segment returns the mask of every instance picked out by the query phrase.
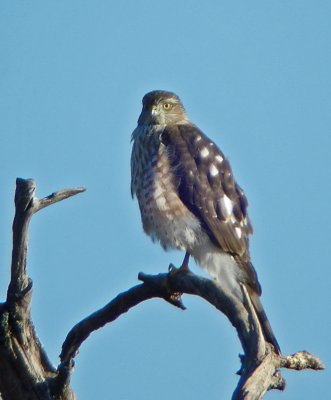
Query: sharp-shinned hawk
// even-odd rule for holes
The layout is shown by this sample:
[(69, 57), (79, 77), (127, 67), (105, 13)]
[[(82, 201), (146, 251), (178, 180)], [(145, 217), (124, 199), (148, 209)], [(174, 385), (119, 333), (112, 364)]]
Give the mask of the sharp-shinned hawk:
[(226, 292), (244, 302), (242, 285), (245, 286), (260, 322), (266, 340), (274, 346), (276, 352), (280, 353), (280, 349), (260, 301), (261, 289), (255, 270), (250, 260), (249, 245), (249, 236), (253, 231), (247, 212), (248, 203), (243, 191), (234, 179), (230, 165), (227, 159), (217, 146), (196, 126), (190, 121), (178, 96), (170, 92), (157, 90), (146, 94), (143, 99), (143, 108), (138, 121), (138, 125), (132, 135), (133, 146), (131, 158), (131, 191), (138, 199), (144, 231), (154, 240), (158, 240), (164, 248), (177, 248), (186, 252), (184, 264), (188, 263), (189, 256), (193, 257)]

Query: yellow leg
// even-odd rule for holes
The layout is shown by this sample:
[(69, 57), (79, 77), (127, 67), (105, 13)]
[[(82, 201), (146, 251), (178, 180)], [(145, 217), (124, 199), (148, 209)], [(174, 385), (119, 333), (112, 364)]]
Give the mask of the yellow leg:
[(189, 272), (189, 261), (190, 255), (187, 251), (186, 253), (181, 266), (178, 268), (176, 267), (172, 264), (169, 265), (169, 273), (174, 274), (181, 273), (185, 273)]

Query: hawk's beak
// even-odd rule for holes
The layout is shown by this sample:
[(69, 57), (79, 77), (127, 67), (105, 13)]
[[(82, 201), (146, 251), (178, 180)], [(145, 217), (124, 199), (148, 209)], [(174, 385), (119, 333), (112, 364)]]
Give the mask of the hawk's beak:
[(155, 115), (157, 112), (157, 106), (156, 105), (152, 105), (151, 111), (152, 115)]

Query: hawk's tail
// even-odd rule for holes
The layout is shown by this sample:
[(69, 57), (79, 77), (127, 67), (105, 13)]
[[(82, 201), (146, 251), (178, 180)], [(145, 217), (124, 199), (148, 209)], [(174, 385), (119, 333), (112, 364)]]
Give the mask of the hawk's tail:
[(199, 252), (196, 252), (195, 257), (198, 262), (218, 284), (226, 290), (231, 292), (236, 297), (243, 301), (242, 283), (244, 284), (260, 323), (265, 340), (273, 345), (276, 353), (280, 355), (281, 351), (265, 312), (261, 303), (259, 296), (261, 289), (253, 265), (249, 262), (239, 262), (230, 255), (217, 251), (212, 245), (209, 250), (206, 246)]
[(281, 350), (277, 340), (274, 334), (269, 321), (261, 303), (259, 295), (254, 291), (253, 290), (248, 288), (249, 295), (254, 308), (260, 323), (264, 337), (265, 337), (266, 341), (272, 344), (277, 354), (281, 354)]

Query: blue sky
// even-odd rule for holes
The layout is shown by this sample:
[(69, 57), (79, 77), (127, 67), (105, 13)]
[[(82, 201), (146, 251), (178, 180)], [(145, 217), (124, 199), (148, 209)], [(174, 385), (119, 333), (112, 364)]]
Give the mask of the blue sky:
[[(69, 329), (82, 318), (102, 306), (118, 293), (136, 284), (138, 272), (155, 273), (166, 270), (169, 262), (180, 264), (182, 256), (179, 252), (166, 253), (143, 234), (137, 204), (130, 199), (130, 136), (140, 112), (142, 95), (153, 89), (172, 90), (181, 97), (192, 120), (217, 143), (229, 158), (237, 179), (247, 194), (255, 234), (251, 241), (252, 257), (263, 288), (262, 300), (283, 352), (290, 353), (305, 349), (318, 355), (330, 366), (331, 307), (330, 228), (331, 170), (330, 166), (331, 130), (331, 44), (331, 4), (328, 0), (256, 1), (121, 1), (2, 1), (0, 6), (0, 290), (4, 299), (9, 273), (15, 177), (36, 178), (39, 197), (65, 187), (86, 186), (87, 192), (41, 212), (33, 218), (30, 235), (29, 272), (34, 282), (33, 315), (40, 338), (55, 365), (63, 341)], [(183, 300), (188, 309), (185, 313), (157, 300), (147, 302), (90, 337), (80, 350), (72, 383), (79, 399), (175, 399), (229, 399), (236, 384), (241, 349), (236, 333), (225, 317), (198, 298), (185, 296)], [(285, 394), (271, 393), (266, 398), (300, 400), (329, 397), (330, 372), (284, 372), (288, 384)]]

